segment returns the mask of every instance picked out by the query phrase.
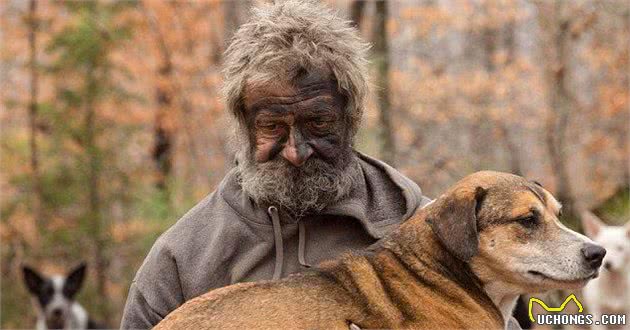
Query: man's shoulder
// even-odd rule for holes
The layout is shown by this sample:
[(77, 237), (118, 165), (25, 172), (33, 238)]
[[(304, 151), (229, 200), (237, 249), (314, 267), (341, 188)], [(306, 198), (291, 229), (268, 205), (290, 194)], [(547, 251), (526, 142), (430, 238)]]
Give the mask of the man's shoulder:
[(189, 210), (174, 223), (162, 236), (176, 236), (180, 233), (185, 232), (196, 232), (205, 228), (212, 222), (216, 220), (215, 214), (218, 212), (224, 212), (225, 205), (221, 200), (218, 192), (215, 191), (205, 197)]
[(215, 243), (220, 241), (238, 238), (244, 224), (240, 219), (238, 214), (221, 196), (222, 185), (194, 206), (156, 240), (136, 275), (139, 289), (143, 289), (147, 285), (147, 280), (151, 282), (162, 273), (168, 273), (168, 278), (163, 278), (165, 284), (170, 281), (179, 282), (177, 272), (182, 271), (189, 271), (188, 267), (183, 266), (192, 264), (191, 259), (205, 260), (202, 256), (209, 256), (208, 250), (216, 250), (211, 254), (221, 254), (222, 252)]
[(431, 199), (425, 196), (417, 183), (390, 165), (383, 161), (358, 151), (356, 153), (360, 162), (363, 167), (371, 167), (378, 168), (380, 172), (384, 174), (390, 180), (403, 190), (406, 195), (407, 201), (415, 204), (412, 208), (422, 207), (428, 203)]
[(174, 224), (159, 237), (155, 244), (157, 248), (170, 250), (171, 253), (181, 249), (194, 248), (199, 242), (209, 242), (218, 232), (233, 231), (243, 224), (238, 213), (222, 198), (221, 191), (218, 189), (207, 196), (186, 213)]
[(185, 244), (191, 240), (191, 234), (199, 235), (213, 228), (217, 221), (221, 221), (221, 217), (216, 217), (215, 214), (222, 207), (216, 199), (217, 192), (215, 191), (207, 196), (182, 216), (170, 227), (159, 236), (153, 245), (145, 262), (153, 258), (162, 259), (166, 259), (174, 258), (174, 252), (179, 249), (192, 247), (191, 244)]

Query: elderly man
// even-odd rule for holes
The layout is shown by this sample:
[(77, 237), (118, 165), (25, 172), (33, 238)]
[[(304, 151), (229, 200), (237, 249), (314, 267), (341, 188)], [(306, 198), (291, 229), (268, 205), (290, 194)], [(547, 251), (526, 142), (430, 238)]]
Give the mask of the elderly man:
[(349, 250), (368, 247), (428, 202), (417, 185), (386, 164), (353, 150), (352, 145), (365, 105), (367, 93), (365, 52), (367, 48), (350, 24), (320, 5), (306, 2), (288, 1), (256, 8), (250, 21), (239, 29), (226, 53), (224, 91), (227, 106), (237, 125), (237, 166), (227, 174), (217, 189), (186, 214), (157, 240), (132, 282), (122, 322), (122, 328), (150, 328), (183, 303), (212, 289), (239, 282), (281, 278)]

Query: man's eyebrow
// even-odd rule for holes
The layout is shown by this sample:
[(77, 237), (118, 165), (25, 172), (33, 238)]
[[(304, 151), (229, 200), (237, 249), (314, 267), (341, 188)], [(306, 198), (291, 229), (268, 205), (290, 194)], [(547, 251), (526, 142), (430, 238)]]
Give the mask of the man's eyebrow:
[(542, 195), (538, 190), (537, 187), (527, 186), (526, 186), (528, 190), (532, 192), (545, 206), (546, 204), (546, 202)]

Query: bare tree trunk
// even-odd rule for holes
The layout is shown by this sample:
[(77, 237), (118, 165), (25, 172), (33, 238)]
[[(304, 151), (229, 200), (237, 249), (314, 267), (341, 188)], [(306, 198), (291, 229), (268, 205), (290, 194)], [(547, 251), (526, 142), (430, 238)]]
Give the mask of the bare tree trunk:
[(239, 7), (240, 3), (237, 1), (223, 1), (224, 17), (224, 50), (229, 46), (232, 37), (238, 26), (239, 22)]
[[(486, 162), (494, 158), (487, 157), (492, 154), (489, 149), (490, 145), (489, 141), (494, 137), (489, 136), (488, 129), (484, 124), (490, 122), (492, 117), (488, 116), (489, 109), (486, 108), (495, 106), (499, 103), (496, 97), (496, 84), (493, 84), (488, 90), (484, 98), (484, 104), (481, 108), (477, 117), (479, 121), (475, 124), (478, 125), (479, 138), (476, 144), (479, 154), (477, 154), (479, 160), (477, 170), (485, 169), (488, 166)], [(495, 80), (497, 69), (494, 60), (497, 49), (498, 30), (493, 26), (489, 25), (482, 30), (481, 39), (482, 48), (484, 52), (483, 57), (484, 66), (490, 80)], [(489, 7), (495, 3), (489, 2), (484, 2), (482, 6), (483, 13), (488, 20), (489, 18)]]
[[(494, 163), (494, 156), (491, 142), (494, 138), (491, 128), (492, 124), (498, 124), (488, 114), (492, 107), (498, 106), (498, 101), (496, 98), (495, 85), (493, 85), (485, 91), (479, 101), (473, 101), (477, 106), (477, 110), (472, 120), (471, 129), (471, 137), (472, 135), (471, 147), (472, 153), (475, 155), (473, 165), (475, 170), (480, 170), (487, 169), (490, 164)], [(474, 50), (472, 58), (478, 57), (490, 80), (495, 78), (497, 69), (494, 60), (496, 54), (498, 33), (496, 27), (487, 23), (480, 32), (471, 32), (471, 46), (479, 45), (478, 56)], [(490, 20), (489, 7), (495, 4), (492, 2), (482, 2), (479, 9), (481, 13), (486, 20)]]
[[(84, 108), (85, 113), (84, 122), (84, 133), (83, 146), (87, 154), (88, 180), (88, 220), (92, 225), (92, 231), (94, 234), (94, 243), (95, 272), (97, 283), (97, 291), (101, 299), (101, 315), (107, 319), (110, 317), (109, 300), (107, 287), (107, 283), (109, 262), (107, 255), (107, 247), (108, 227), (102, 216), (102, 202), (100, 194), (100, 178), (102, 167), (102, 161), (97, 139), (97, 123), (96, 104), (98, 92), (98, 83), (99, 79), (97, 69), (97, 63), (92, 62), (87, 69), (85, 79), (86, 88)], [(89, 6), (91, 18), (95, 20), (97, 6)]]
[[(187, 182), (204, 181), (209, 182), (208, 170), (198, 171), (208, 165), (206, 161), (199, 161), (204, 156), (199, 156), (195, 135), (191, 132), (199, 132), (200, 123), (194, 119), (194, 109), (189, 96), (192, 89), (195, 84), (191, 85), (191, 81), (200, 80), (199, 75), (206, 77), (207, 66), (200, 63), (201, 67), (194, 70), (189, 70), (179, 74), (173, 69), (170, 75), (173, 85), (173, 91), (177, 96), (178, 104), (184, 112), (183, 124), (185, 125), (186, 138), (188, 147), (187, 149), (190, 160), (186, 170), (187, 174), (186, 178)], [(187, 3), (175, 2), (170, 2), (171, 9), (175, 14), (174, 21), (182, 31), (182, 37), (187, 53), (194, 62), (195, 43), (195, 39), (189, 26), (179, 18), (183, 7)], [(187, 198), (193, 198), (192, 189), (185, 188), (185, 193)], [(208, 64), (216, 66), (218, 62)], [(188, 79), (181, 79), (182, 76), (188, 77)], [(215, 50), (218, 45), (214, 45)], [(192, 5), (192, 2), (187, 5)]]
[[(209, 30), (209, 41), (212, 46), (211, 47), (212, 50), (209, 54), (208, 61), (210, 65), (216, 65), (221, 62), (225, 44), (222, 39), (221, 33), (215, 24), (208, 24)], [(209, 17), (210, 21), (216, 21), (214, 13), (218, 11), (222, 4), (218, 3), (210, 3)], [(224, 20), (224, 29), (227, 23)]]
[(162, 191), (168, 192), (168, 187), (167, 182), (172, 170), (173, 158), (173, 150), (174, 138), (172, 133), (167, 126), (167, 117), (170, 109), (172, 109), (172, 95), (166, 83), (166, 79), (172, 70), (170, 63), (162, 62), (158, 69), (158, 82), (155, 93), (158, 106), (154, 121), (154, 143), (152, 152), (152, 156), (158, 171), (158, 176), (156, 182), (156, 187)]
[(173, 72), (173, 67), (171, 58), (171, 54), (159, 29), (157, 20), (148, 10), (142, 1), (139, 4), (147, 20), (149, 27), (153, 34), (159, 49), (161, 57), (157, 70), (157, 80), (155, 93), (156, 101), (158, 107), (155, 114), (153, 133), (154, 137), (152, 156), (157, 169), (156, 187), (162, 191), (166, 192), (168, 198), (168, 187), (167, 183), (170, 176), (173, 165), (173, 157), (174, 135), (172, 131), (172, 126), (168, 128), (168, 116), (173, 108), (173, 93), (171, 81)]
[(353, 25), (358, 29), (360, 29), (361, 25), (364, 15), (364, 10), (366, 2), (365, 0), (356, 0), (351, 3), (350, 12), (351, 20)]
[(510, 136), (510, 131), (507, 126), (504, 122), (499, 122), (497, 123), (503, 142), (508, 154), (510, 172), (517, 175), (522, 176), (524, 174), (522, 170), (521, 163), (520, 151), (517, 146), (512, 140)]
[[(89, 218), (93, 224), (93, 231), (95, 234), (95, 258), (96, 260), (95, 271), (97, 279), (97, 291), (104, 301), (108, 301), (107, 296), (107, 273), (108, 261), (105, 254), (106, 244), (106, 229), (101, 214), (101, 201), (99, 193), (100, 187), (101, 158), (96, 141), (96, 130), (95, 126), (96, 118), (94, 101), (96, 96), (96, 79), (93, 67), (88, 72), (87, 80), (88, 90), (85, 107), (85, 148), (88, 154), (88, 176)], [(107, 316), (108, 311), (104, 311), (103, 315)]]
[[(522, 167), (522, 162), (519, 148), (514, 142), (510, 134), (510, 130), (504, 122), (500, 122), (500, 128), (503, 132), (503, 139), (506, 149), (508, 152), (511, 172), (518, 175), (523, 176), (524, 174)], [(515, 22), (511, 22), (506, 24), (504, 29), (506, 34), (505, 42), (505, 46), (507, 49), (507, 56), (504, 67), (508, 67), (513, 64), (516, 55), (515, 32)], [(508, 95), (508, 100), (512, 100), (511, 91)], [(502, 104), (506, 106), (509, 101), (504, 100)]]
[(374, 60), (377, 70), (377, 91), (379, 111), (379, 117), (381, 144), (381, 156), (384, 161), (395, 166), (395, 158), (396, 154), (394, 138), (392, 127), (389, 82), (389, 57), (387, 29), (386, 27), (388, 16), (388, 1), (379, 1), (375, 3), (376, 7), (375, 14), (375, 24), (373, 33), (374, 51)]
[(30, 129), (30, 158), (32, 189), (32, 196), (31, 201), (34, 215), (38, 230), (41, 230), (44, 224), (42, 198), (42, 189), (40, 177), (39, 154), (37, 136), (38, 125), (37, 121), (38, 103), (38, 94), (39, 74), (37, 66), (37, 32), (39, 23), (37, 17), (37, 0), (31, 0), (29, 7), (29, 18), (28, 16), (29, 28), (28, 38), (29, 44), (29, 59), (30, 81), (30, 91), (29, 112), (28, 116)]
[[(223, 1), (224, 23), (224, 29), (223, 33), (224, 43), (224, 49), (227, 49), (235, 32), (243, 21), (242, 8), (250, 8), (252, 0), (246, 0), (244, 1)], [(227, 143), (223, 143), (223, 152), (227, 161), (225, 163), (225, 171), (234, 166), (234, 161), (236, 156), (233, 148), (230, 148)], [(221, 134), (220, 140), (227, 141), (230, 139), (230, 133), (226, 131)]]
[[(622, 132), (619, 134), (621, 142), (618, 143), (624, 146), (623, 151), (624, 149), (623, 155), (624, 163), (623, 176), (625, 184), (626, 184), (630, 190), (630, 123), (626, 122), (619, 131)], [(630, 33), (630, 12), (626, 11), (624, 18), (624, 27), (623, 31), (627, 34)], [(624, 81), (626, 86), (630, 86), (630, 75), (625, 75)], [(626, 61), (625, 67), (626, 73), (629, 68), (630, 62)], [(626, 48), (627, 50), (628, 43), (626, 43)]]
[(552, 8), (541, 7), (548, 3), (539, 4), (539, 15), (542, 24), (541, 29), (547, 34), (543, 57), (545, 58), (545, 75), (547, 83), (549, 108), (545, 123), (545, 141), (550, 157), (552, 169), (556, 175), (556, 196), (563, 203), (566, 215), (573, 217), (575, 213), (575, 200), (570, 183), (570, 179), (567, 167), (565, 145), (566, 132), (569, 121), (570, 111), (573, 106), (566, 80), (568, 69), (571, 35), (570, 37), (571, 18), (563, 14), (566, 4), (561, 0), (556, 0), (551, 4)]
[[(489, 151), (490, 147), (488, 143), (489, 138), (488, 133), (486, 107), (491, 103), (491, 93), (487, 93), (481, 97), (470, 98), (470, 104), (473, 112), (469, 122), (469, 132), (470, 136), (469, 143), (469, 147), (472, 155), (471, 164), (472, 168), (476, 171), (486, 169), (491, 160), (489, 156)], [(468, 65), (476, 65), (481, 64), (489, 72), (494, 69), (490, 53), (495, 51), (487, 48), (494, 48), (494, 44), (488, 39), (494, 36), (483, 29), (483, 31), (472, 30), (467, 33), (465, 56)], [(482, 11), (489, 4), (486, 2), (481, 2), (477, 10)]]
[(238, 28), (243, 22), (243, 11), (249, 9), (251, 5), (251, 0), (244, 0), (240, 1), (223, 1), (224, 11), (224, 20), (225, 24), (224, 33), (224, 47), (227, 47), (229, 45), (233, 35)]
[[(158, 107), (155, 118), (153, 158), (157, 166), (159, 175), (156, 186), (168, 193), (167, 181), (172, 169), (174, 161), (174, 146), (175, 134), (173, 126), (169, 127), (167, 119), (173, 108), (174, 98), (183, 111), (182, 122), (185, 127), (184, 132), (192, 163), (198, 164), (197, 148), (193, 134), (193, 107), (186, 96), (187, 92), (173, 65), (171, 52), (159, 27), (158, 20), (142, 0), (139, 3), (150, 29), (157, 44), (162, 59), (157, 71), (159, 77), (156, 88), (156, 96)], [(188, 34), (184, 34), (186, 44), (189, 49), (194, 46)], [(172, 8), (176, 9), (175, 3)]]

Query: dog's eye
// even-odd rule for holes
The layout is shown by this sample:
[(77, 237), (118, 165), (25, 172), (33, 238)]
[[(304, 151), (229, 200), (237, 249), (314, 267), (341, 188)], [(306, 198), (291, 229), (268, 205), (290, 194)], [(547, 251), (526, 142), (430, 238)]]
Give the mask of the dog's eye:
[(527, 228), (531, 228), (535, 227), (538, 223), (538, 215), (534, 214), (526, 216), (525, 216), (518, 219), (517, 221), (523, 226)]

